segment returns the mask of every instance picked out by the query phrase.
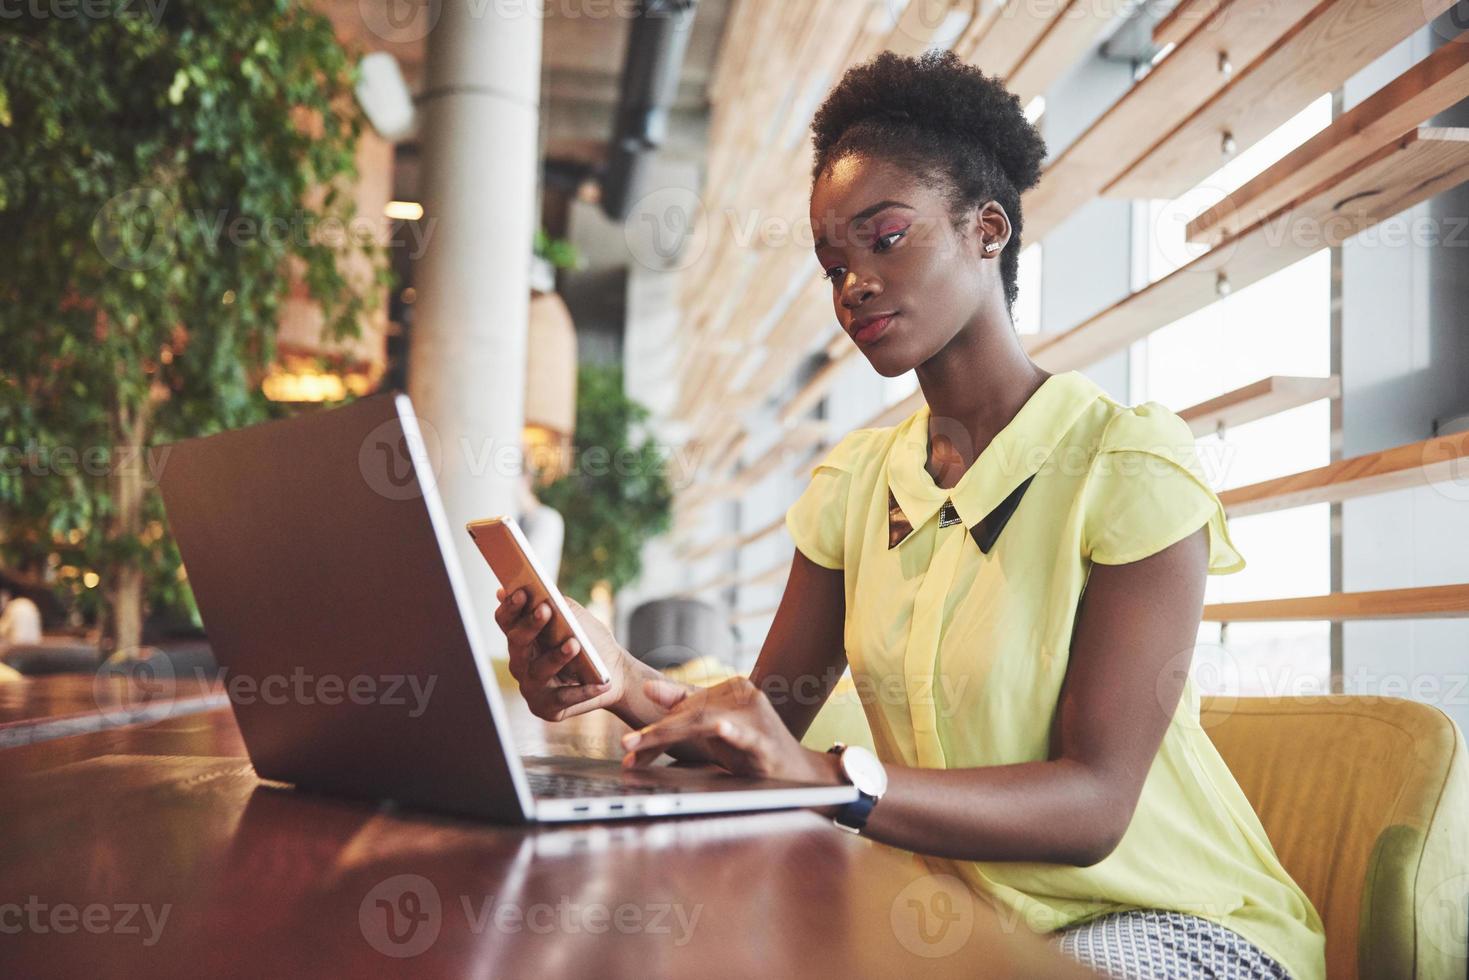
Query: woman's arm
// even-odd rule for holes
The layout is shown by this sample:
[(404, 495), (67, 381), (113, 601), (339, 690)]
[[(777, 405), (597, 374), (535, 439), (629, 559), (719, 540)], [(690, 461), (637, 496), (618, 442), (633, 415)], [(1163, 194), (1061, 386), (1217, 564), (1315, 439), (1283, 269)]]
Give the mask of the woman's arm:
[[(1068, 667), (1053, 726), (1051, 759), (1043, 762), (951, 770), (888, 766), (889, 789), (872, 814), (863, 833), (874, 839), (921, 853), (971, 860), (1019, 860), (1086, 865), (1101, 861), (1115, 848), (1129, 824), (1146, 777), (1181, 696), (1200, 622), (1208, 549), (1206, 527), (1147, 559), (1123, 565), (1093, 565), (1078, 613)], [(835, 757), (809, 751), (769, 723), (773, 711), (735, 683), (683, 698), (653, 687), (654, 696), (666, 695), (674, 710), (649, 729), (628, 735), (629, 764), (651, 760), (669, 739), (710, 736), (733, 750), (737, 771), (843, 783)]]
[(1179, 701), (1197, 637), (1206, 573), (1208, 529), (1202, 528), (1192, 536), (1148, 558), (1125, 565), (1094, 565), (1079, 609), (1067, 673), (1057, 707), (1050, 761), (952, 771), (900, 768), (890, 771), (889, 790), (868, 821), (867, 833), (876, 839), (917, 851), (951, 857), (990, 860), (1033, 860), (1080, 865), (1092, 865), (1112, 853), (1128, 826), (1148, 772)]
[(845, 609), (845, 588), (843, 570), (823, 568), (795, 549), (785, 591), (750, 679), (765, 695), (789, 732), (798, 741), (803, 737), (847, 666), (844, 645)]

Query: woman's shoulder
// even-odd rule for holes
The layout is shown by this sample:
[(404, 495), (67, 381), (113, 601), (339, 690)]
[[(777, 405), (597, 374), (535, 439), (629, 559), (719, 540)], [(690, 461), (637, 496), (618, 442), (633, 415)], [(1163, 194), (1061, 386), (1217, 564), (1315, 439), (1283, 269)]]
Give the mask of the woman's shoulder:
[(876, 469), (886, 457), (903, 423), (889, 426), (859, 428), (850, 431), (841, 437), (813, 467), (812, 472), (824, 467), (855, 475)]
[(1103, 424), (1099, 450), (1141, 449), (1147, 450), (1160, 443), (1169, 445), (1182, 441), (1192, 445), (1196, 438), (1183, 418), (1158, 401), (1146, 401), (1133, 405), (1125, 405), (1109, 398), (1103, 398)]
[(1096, 448), (1098, 455), (1110, 453), (1142, 453), (1167, 460), (1189, 471), (1207, 484), (1197, 450), (1197, 436), (1182, 417), (1158, 401), (1147, 401), (1134, 405), (1124, 405), (1106, 398), (1106, 407)]

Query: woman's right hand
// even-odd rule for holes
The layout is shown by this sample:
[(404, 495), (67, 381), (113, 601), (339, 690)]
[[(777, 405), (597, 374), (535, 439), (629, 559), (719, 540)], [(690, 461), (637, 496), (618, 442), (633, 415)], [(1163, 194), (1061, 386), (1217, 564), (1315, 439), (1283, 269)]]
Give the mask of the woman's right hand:
[(522, 588), (507, 596), (502, 588), (496, 591), (500, 604), (495, 611), (495, 620), (507, 637), (510, 670), (533, 714), (547, 721), (559, 721), (599, 708), (613, 708), (623, 700), (627, 693), (630, 655), (617, 643), (608, 629), (579, 604), (566, 596), (565, 601), (604, 663), (611, 679), (608, 684), (583, 684), (569, 667), (580, 652), (580, 643), (572, 637), (559, 647), (552, 645), (544, 631), (551, 618), (551, 605), (544, 601), (533, 609), (526, 608), (528, 593)]

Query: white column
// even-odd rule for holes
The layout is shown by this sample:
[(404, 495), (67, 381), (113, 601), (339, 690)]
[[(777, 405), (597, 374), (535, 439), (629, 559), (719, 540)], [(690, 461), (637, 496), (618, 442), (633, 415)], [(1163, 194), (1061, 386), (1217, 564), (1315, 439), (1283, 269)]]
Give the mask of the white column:
[(461, 527), (469, 520), (515, 511), (524, 397), (530, 260), (537, 184), (539, 82), (542, 26), (531, 5), (499, 5), (463, 0), (444, 0), (427, 42), (426, 83), (419, 104), (423, 148), (422, 197), (426, 246), (413, 274), (418, 295), (409, 353), (409, 392), (418, 415), (436, 433), (440, 451), (438, 482), (487, 649), (502, 656), (504, 638), (493, 622), (495, 580)]

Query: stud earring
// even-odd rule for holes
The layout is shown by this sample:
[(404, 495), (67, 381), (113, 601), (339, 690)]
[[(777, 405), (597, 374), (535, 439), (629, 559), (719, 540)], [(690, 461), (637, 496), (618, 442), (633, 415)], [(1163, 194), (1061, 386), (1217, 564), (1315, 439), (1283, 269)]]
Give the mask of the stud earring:
[(991, 253), (1000, 248), (1001, 244), (998, 242), (988, 242), (984, 247), (984, 251), (987, 253)]

